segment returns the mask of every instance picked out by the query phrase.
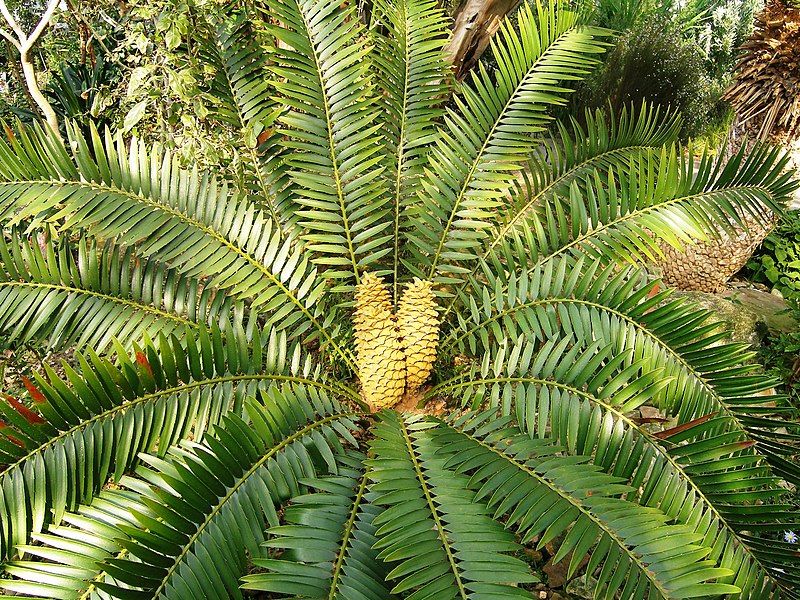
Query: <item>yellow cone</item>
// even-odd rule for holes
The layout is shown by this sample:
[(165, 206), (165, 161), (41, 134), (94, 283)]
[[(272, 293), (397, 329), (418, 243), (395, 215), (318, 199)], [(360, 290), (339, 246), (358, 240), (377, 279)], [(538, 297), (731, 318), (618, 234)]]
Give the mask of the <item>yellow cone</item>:
[(407, 287), (401, 299), (398, 310), (397, 319), (406, 359), (406, 394), (415, 394), (431, 374), (435, 360), (439, 336), (439, 321), (436, 303), (431, 282), (416, 278)]
[(375, 410), (393, 406), (402, 399), (405, 387), (405, 355), (402, 347), (395, 317), (392, 311), (389, 292), (382, 280), (371, 274), (366, 274), (356, 288), (356, 308), (354, 318), (356, 356), (363, 396), (366, 402)]

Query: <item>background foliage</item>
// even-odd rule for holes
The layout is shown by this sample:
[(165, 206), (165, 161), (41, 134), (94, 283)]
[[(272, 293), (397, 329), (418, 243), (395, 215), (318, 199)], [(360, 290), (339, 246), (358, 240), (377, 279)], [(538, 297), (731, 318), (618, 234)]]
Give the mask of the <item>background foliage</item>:
[(696, 0), (688, 2), (675, 2), (671, 0), (600, 0), (595, 5), (594, 19), (597, 24), (619, 32), (617, 43), (597, 72), (581, 89), (573, 102), (579, 108), (584, 106), (601, 107), (608, 101), (618, 110), (627, 103), (647, 100), (679, 110), (684, 117), (681, 137), (707, 139), (711, 147), (716, 147), (724, 137), (733, 116), (727, 104), (721, 101), (722, 93), (730, 81), (736, 60), (736, 50), (751, 32), (755, 15), (764, 3), (760, 0)]

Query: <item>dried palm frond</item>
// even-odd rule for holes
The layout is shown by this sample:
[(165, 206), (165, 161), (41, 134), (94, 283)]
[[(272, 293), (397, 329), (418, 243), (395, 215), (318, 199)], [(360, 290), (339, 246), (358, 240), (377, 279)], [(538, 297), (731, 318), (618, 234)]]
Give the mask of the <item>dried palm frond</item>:
[(745, 53), (737, 66), (735, 80), (724, 96), (733, 105), (749, 132), (761, 139), (790, 140), (800, 136), (800, 10), (778, 0), (770, 0), (757, 18), (755, 31), (742, 48)]

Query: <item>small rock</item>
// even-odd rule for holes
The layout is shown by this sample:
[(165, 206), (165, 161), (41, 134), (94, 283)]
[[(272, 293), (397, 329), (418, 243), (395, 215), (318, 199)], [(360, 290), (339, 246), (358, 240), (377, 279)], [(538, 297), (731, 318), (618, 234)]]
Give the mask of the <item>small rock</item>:
[(665, 417), (658, 408), (645, 405), (641, 406), (639, 410), (642, 418), (644, 419), (653, 420), (659, 419)]
[(719, 294), (700, 292), (675, 292), (675, 295), (685, 297), (704, 308), (712, 312), (713, 318), (726, 324), (731, 334), (731, 341), (748, 343), (754, 346), (760, 345), (765, 329), (775, 333), (785, 333), (797, 330), (798, 324), (788, 311), (789, 307), (786, 301), (769, 292), (751, 288), (730, 288)]
[(776, 294), (777, 289), (772, 292), (744, 288), (746, 289), (729, 290), (723, 293), (723, 297), (731, 302), (739, 308), (743, 308), (753, 315), (758, 322), (763, 323), (772, 333), (789, 333), (797, 330), (798, 324), (789, 312), (789, 305), (779, 292)]
[(541, 599), (547, 599), (547, 591), (540, 591), (538, 597)]

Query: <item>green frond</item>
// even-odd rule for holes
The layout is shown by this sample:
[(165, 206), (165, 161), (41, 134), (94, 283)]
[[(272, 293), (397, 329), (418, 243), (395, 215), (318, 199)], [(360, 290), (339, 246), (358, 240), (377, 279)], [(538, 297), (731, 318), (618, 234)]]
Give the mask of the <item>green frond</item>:
[(593, 56), (603, 51), (602, 31), (579, 26), (577, 16), (557, 1), (544, 5), (537, 3), (536, 17), (527, 4), (518, 12), (518, 31), (507, 20), (491, 44), (498, 69), (493, 78), (483, 66), (455, 99), (456, 109), (450, 109), (432, 150), (423, 181), (424, 192), (409, 213), (415, 224), (414, 230), (407, 235), (413, 255), (404, 263), (413, 274), (446, 283), (452, 280), (453, 274), (464, 272), (463, 262), (473, 260), (489, 234), (494, 218), (493, 214), (512, 185), (514, 176), (537, 144), (534, 134), (542, 131), (549, 118), (547, 111), (549, 107), (563, 102), (563, 83), (581, 78), (593, 63)]
[(317, 491), (312, 494), (295, 497), (284, 513), (285, 525), (270, 529), (271, 537), (265, 546), (282, 551), (279, 559), (255, 559), (254, 564), (266, 571), (244, 577), (244, 589), (264, 591), (284, 597), (325, 598), (332, 600), (389, 600), (396, 597), (390, 593), (386, 583), (387, 568), (377, 557), (374, 520), (381, 510), (370, 502), (373, 495), (366, 489), (371, 472), (363, 466), (364, 456), (356, 453), (339, 457), (338, 476), (302, 482)]
[[(767, 224), (773, 212), (780, 213), (797, 185), (786, 168), (788, 156), (778, 148), (759, 145), (747, 154), (744, 148), (727, 163), (715, 161), (707, 154), (698, 157), (691, 147), (686, 150), (676, 146), (630, 158), (627, 165), (611, 166), (606, 173), (598, 171), (573, 182), (565, 195), (541, 206), (513, 231), (508, 232), (506, 240), (492, 251), (511, 269), (525, 268), (560, 255), (583, 256), (605, 262), (644, 263), (655, 261), (664, 256), (660, 245), (665, 243), (679, 250), (696, 241), (708, 241), (743, 224), (743, 218), (753, 218), (758, 223)], [(517, 255), (521, 247), (527, 248), (525, 254)]]
[[(433, 394), (452, 394), (466, 405), (499, 407), (505, 416), (514, 416), (521, 429), (536, 438), (550, 438), (571, 454), (593, 456), (593, 462), (611, 475), (621, 477), (639, 492), (628, 498), (663, 511), (671, 518), (700, 532), (712, 550), (710, 557), (736, 574), (724, 580), (738, 586), (750, 597), (771, 597), (758, 592), (763, 588), (774, 594), (779, 586), (794, 590), (800, 559), (790, 546), (771, 539), (776, 533), (798, 527), (800, 516), (791, 508), (789, 493), (761, 456), (703, 438), (702, 426), (683, 428), (679, 445), (654, 434), (654, 427), (631, 416), (632, 409), (651, 401), (667, 383), (662, 370), (645, 371), (640, 363), (624, 368), (625, 355), (614, 355), (613, 346), (593, 347), (578, 354), (549, 342), (530, 362), (542, 365), (533, 375), (526, 375), (528, 347), (511, 347), (511, 361), (519, 360), (517, 371), (506, 371), (502, 358), (509, 359), (508, 351), (490, 366), (487, 361), (479, 372), (441, 385)], [(694, 460), (686, 461), (684, 457), (694, 455)]]
[(284, 152), (274, 120), (283, 108), (273, 99), (274, 89), (269, 85), (270, 66), (252, 22), (255, 11), (238, 7), (238, 2), (232, 2), (210, 17), (215, 25), (213, 38), (207, 45), (208, 62), (216, 68), (216, 76), (212, 82), (212, 93), (217, 102), (214, 107), (213, 118), (228, 125), (236, 132), (239, 143), (236, 148), (243, 160), (245, 189), (272, 218), (276, 224), (291, 230), (297, 206), (294, 201), (288, 175), (283, 167)]
[[(133, 502), (125, 492), (107, 494), (115, 501), (127, 504), (125, 512), (135, 516), (135, 522), (110, 523), (92, 519), (85, 510), (82, 519), (71, 516), (70, 521), (80, 529), (61, 527), (37, 538), (46, 546), (23, 546), (22, 550), (54, 561), (26, 569), (25, 563), (11, 563), (12, 570), (35, 579), (40, 572), (49, 572), (53, 597), (86, 597), (90, 586), (120, 598), (218, 598), (222, 600), (242, 597), (238, 581), (247, 569), (247, 556), (263, 556), (266, 525), (278, 526), (277, 506), (290, 497), (298, 495), (304, 487), (300, 480), (316, 476), (316, 464), (327, 471), (336, 469), (335, 454), (341, 453), (340, 434), (351, 439), (352, 417), (357, 416), (323, 393), (298, 396), (291, 392), (274, 389), (259, 400), (249, 399), (244, 404), (245, 419), (234, 414), (225, 415), (214, 431), (199, 442), (185, 442), (171, 449), (164, 458), (144, 454), (135, 476), (125, 475), (119, 483), (139, 496)], [(2, 580), (0, 587), (25, 593), (29, 587), (24, 583)], [(96, 567), (91, 577), (85, 577), (89, 551)], [(84, 570), (76, 591), (76, 571), (64, 572), (64, 567)], [(70, 541), (73, 531), (82, 538), (78, 544)]]
[[(746, 363), (752, 356), (742, 344), (720, 344), (727, 332), (706, 311), (697, 309), (687, 300), (671, 299), (669, 291), (658, 291), (656, 282), (646, 283), (645, 275), (637, 270), (620, 270), (614, 265), (600, 269), (596, 261), (572, 260), (562, 257), (538, 265), (534, 270), (507, 278), (495, 277), (487, 285), (477, 284), (463, 300), (470, 310), (458, 314), (459, 325), (442, 344), (442, 350), (474, 353), (486, 350), (495, 362), (503, 360), (496, 352), (498, 345), (508, 345), (521, 336), (542, 343), (571, 345), (570, 338), (579, 346), (588, 347), (595, 343), (614, 344), (617, 353), (633, 352), (634, 360), (643, 359), (649, 369), (663, 369), (663, 377), (670, 382), (652, 401), (684, 424), (717, 412), (743, 436), (734, 443), (755, 440), (758, 448), (780, 475), (793, 483), (800, 482), (800, 470), (791, 458), (798, 453), (792, 443), (800, 434), (797, 425), (784, 419), (787, 409), (776, 406), (764, 406), (768, 400), (762, 394), (772, 389), (774, 381), (757, 373), (758, 365)], [(517, 366), (513, 360), (507, 366), (513, 371)]]
[[(676, 518), (692, 518), (687, 524), (713, 531), (715, 557), (736, 572), (735, 584), (751, 592), (764, 586), (765, 573), (788, 589), (794, 588), (799, 559), (789, 545), (770, 540), (769, 536), (795, 527), (800, 519), (792, 507), (785, 485), (775, 475), (797, 482), (796, 466), (792, 466), (799, 429), (782, 418), (786, 410), (766, 404), (766, 398), (755, 395), (773, 382), (739, 366), (748, 358), (740, 344), (719, 344), (718, 324), (708, 325), (708, 313), (694, 309), (689, 303), (669, 301), (669, 293), (657, 293), (652, 283), (636, 289), (623, 271), (612, 276), (613, 267), (597, 280), (590, 281), (598, 297), (588, 298), (585, 282), (561, 288), (550, 296), (547, 290), (526, 308), (521, 296), (508, 300), (508, 312), (494, 314), (496, 299), (485, 296), (484, 308), (494, 315), (476, 338), (491, 347), (478, 367), (431, 388), (425, 397), (453, 396), (466, 406), (498, 406), (506, 415), (515, 413), (524, 428), (540, 437), (546, 433), (575, 453), (594, 455), (597, 463), (645, 490), (643, 498)], [(627, 415), (644, 404), (661, 406), (677, 416), (678, 427), (654, 438), (652, 426), (643, 426)], [(513, 289), (537, 289), (542, 279), (514, 282)], [(519, 338), (490, 339), (495, 333), (516, 333)], [(706, 509), (699, 513), (686, 508), (698, 500)], [(546, 274), (548, 283), (564, 276)]]
[(449, 94), (453, 68), (446, 60), (444, 49), (448, 36), (448, 19), (437, 3), (431, 0), (378, 0), (372, 8), (371, 38), (375, 46), (373, 62), (385, 107), (383, 136), (392, 196), (394, 229), (393, 268), (392, 278), (395, 304), (398, 300), (402, 236), (401, 231), (413, 230), (415, 223), (405, 212), (406, 207), (412, 205), (421, 189), (421, 178), (430, 148), (437, 135), (437, 125), (444, 113), (443, 105)]
[(10, 594), (0, 596), (3, 600), (30, 596), (68, 600), (109, 600), (110, 596), (97, 587), (98, 583), (114, 584), (114, 578), (98, 565), (104, 561), (128, 557), (128, 550), (124, 547), (122, 533), (124, 528), (138, 527), (138, 518), (156, 519), (158, 514), (141, 501), (137, 493), (126, 490), (115, 489), (101, 491), (89, 505), (81, 506), (75, 513), (65, 513), (61, 525), (51, 525), (46, 533), (34, 534), (34, 543), (26, 547), (27, 560), (14, 560), (4, 564), (5, 573), (10, 576), (2, 580), (0, 587)]
[[(780, 151), (760, 144), (725, 161), (676, 143), (679, 116), (648, 107), (551, 126), (551, 114), (605, 48), (608, 31), (590, 28), (561, 0), (536, 1), (505, 22), (492, 43), (494, 57), (465, 84), (454, 83), (443, 55), (448, 19), (433, 0), (374, 0), (366, 26), (360, 4), (335, 0), (229, 0), (198, 8), (195, 56), (207, 63), (204, 97), (216, 97), (209, 123), (240, 142), (220, 166), (230, 181), (187, 168), (161, 146), (68, 125), (66, 144), (38, 124), (6, 127), (0, 150), (0, 332), (10, 345), (44, 341), (53, 346), (79, 346), (75, 361), (23, 380), (29, 398), (0, 397), (0, 594), (0, 598), (120, 600), (265, 597), (340, 600), (502, 600), (535, 596), (534, 549), (592, 585), (595, 600), (709, 598), (800, 600), (800, 553), (780, 536), (800, 529), (800, 423), (745, 344), (730, 343), (714, 315), (670, 294), (643, 267), (673, 248), (723, 235), (752, 218), (764, 224), (799, 186)], [(363, 413), (358, 378), (390, 358), (407, 387), (397, 411)], [(392, 308), (400, 303), (423, 324), (426, 384), (419, 388), (401, 375), (416, 364), (408, 317), (398, 328)], [(353, 304), (352, 292), (366, 272), (392, 283), (395, 302), (380, 285)], [(413, 277), (439, 297), (434, 306), (428, 297), (398, 302), (398, 288)], [(357, 367), (350, 347), (356, 325), (374, 360)], [(421, 414), (399, 412), (415, 403), (427, 406)]]
[(217, 321), (221, 327), (226, 320), (235, 319), (241, 324), (244, 317), (243, 308), (228, 299), (224, 293), (205, 288), (195, 279), (183, 276), (151, 260), (140, 260), (132, 248), (122, 248), (109, 241), (99, 247), (95, 240), (82, 237), (74, 242), (66, 238), (53, 241), (49, 232), (35, 230), (26, 236), (15, 230), (9, 239), (0, 240), (0, 331), (11, 345), (37, 340), (47, 342), (50, 348), (91, 347), (98, 352), (108, 349), (115, 338), (127, 346), (146, 337), (157, 338), (159, 334), (184, 338), (189, 331), (197, 331), (201, 323), (210, 325)]
[(513, 535), (492, 519), (485, 507), (474, 501), (474, 495), (469, 491), (467, 478), (454, 476), (446, 471), (444, 461), (436, 456), (435, 449), (425, 431), (433, 424), (411, 417), (389, 412), (380, 414), (380, 422), (375, 425), (375, 438), (371, 446), (374, 458), (369, 461), (375, 503), (385, 509), (376, 519), (379, 557), (394, 567), (387, 576), (394, 581), (393, 593), (407, 593), (410, 600), (434, 597), (438, 599), (453, 598), (478, 600), (530, 597), (518, 584), (536, 581), (523, 561), (508, 554), (520, 548)]
[(272, 332), (263, 345), (255, 331), (251, 351), (243, 333), (230, 334), (224, 343), (220, 329), (200, 330), (197, 336), (189, 332), (186, 344), (161, 337), (157, 348), (148, 344), (131, 359), (121, 350), (115, 362), (99, 358), (92, 352), (78, 356), (80, 374), (65, 364), (66, 380), (62, 380), (50, 369), (28, 386), (36, 411), (30, 411), (13, 399), (0, 404), (0, 464), (6, 465), (0, 474), (0, 558), (14, 555), (16, 545), (27, 543), (30, 533), (40, 531), (48, 522), (58, 523), (65, 512), (90, 499), (110, 480), (116, 481), (137, 463), (139, 452), (164, 454), (172, 445), (190, 437), (197, 439), (226, 414), (240, 414), (245, 396), (283, 384), (328, 391), (355, 400), (358, 395), (344, 387), (318, 381), (318, 367), (302, 354), (299, 346), (288, 347), (285, 335)]
[(586, 111), (583, 125), (571, 116), (569, 126), (562, 122), (556, 122), (556, 132), (530, 155), (511, 195), (511, 205), (503, 219), (503, 228), (511, 228), (534, 207), (548, 199), (567, 194), (572, 181), (584, 178), (587, 173), (608, 171), (608, 169), (627, 165), (631, 158), (677, 142), (682, 120), (679, 113), (643, 102), (641, 107), (625, 107), (618, 115), (612, 110)]
[(40, 173), (41, 164), (48, 159), (39, 149), (55, 145), (52, 136), (38, 127), (14, 133), (19, 139), (34, 139), (29, 152), (15, 154), (17, 138), (0, 145), (0, 219), (11, 225), (30, 218), (54, 223), (63, 229), (84, 229), (100, 239), (115, 239), (119, 245), (135, 246), (138, 255), (165, 263), (186, 277), (207, 277), (206, 287), (223, 289), (230, 297), (245, 300), (274, 327), (288, 331), (293, 339), (303, 334), (309, 339), (317, 338), (348, 362), (351, 356), (335, 342), (334, 311), (330, 307), (325, 311), (317, 304), (326, 286), (302, 248), (282, 236), (271, 220), (246, 199), (230, 197), (226, 187), (207, 175), (180, 169), (172, 155), (157, 146), (149, 150), (135, 139), (128, 146), (120, 137), (106, 133), (104, 139), (93, 129), (90, 145), (75, 128), (70, 129), (72, 155), (63, 166), (57, 162), (47, 165), (47, 173)]
[(716, 567), (714, 562), (706, 559), (711, 550), (702, 545), (703, 537), (690, 527), (670, 524), (670, 518), (658, 509), (642, 506), (619, 498), (618, 494), (631, 490), (620, 478), (605, 474), (586, 457), (561, 455), (558, 448), (546, 440), (532, 439), (513, 426), (510, 419), (490, 419), (491, 412), (480, 415), (466, 415), (453, 421), (452, 428), (431, 429), (429, 433), (440, 457), (446, 458), (445, 466), (470, 475), (469, 486), (495, 513), (494, 517), (507, 516), (506, 527), (515, 529), (524, 541), (537, 540), (538, 548), (563, 535), (556, 558), (560, 561), (571, 552), (570, 572), (574, 573), (584, 555), (594, 545), (586, 572), (591, 573), (598, 571), (595, 597), (614, 598), (618, 592), (622, 598), (695, 598), (740, 592), (738, 587), (715, 582), (717, 578), (733, 575), (733, 571)]
[(369, 62), (370, 49), (365, 43), (366, 32), (355, 12), (355, 6), (332, 0), (267, 0), (268, 17), (281, 23), (268, 29), (281, 43), (274, 50), (273, 84), (289, 111), (280, 116), (281, 134), (288, 138), (282, 143), (289, 149), (287, 164), (295, 185), (301, 226), (309, 231), (303, 237), (309, 249), (316, 254), (318, 263), (327, 267), (325, 275), (338, 283), (335, 289), (349, 290), (361, 271), (374, 269), (375, 262), (391, 250), (391, 237), (386, 179), (383, 175), (378, 108)]
[[(585, 128), (573, 119), (570, 129), (561, 122), (557, 122), (557, 133), (531, 153), (515, 184), (508, 205), (499, 209), (500, 216), (479, 260), (475, 263), (468, 276), (460, 276), (463, 280), (447, 305), (446, 314), (450, 314), (458, 302), (459, 292), (469, 284), (469, 278), (477, 276), (484, 262), (498, 259), (498, 255), (505, 258), (513, 251), (520, 252), (521, 260), (515, 261), (523, 265), (536, 260), (536, 251), (529, 258), (530, 250), (524, 244), (533, 242), (531, 235), (537, 218), (535, 214), (560, 197), (568, 197), (572, 183), (584, 181), (591, 174), (603, 174), (627, 167), (632, 161), (658, 151), (662, 146), (676, 142), (681, 121), (679, 114), (646, 104), (637, 110), (625, 108), (619, 115), (587, 111)], [(559, 226), (566, 224), (560, 220)]]
[[(0, 146), (0, 181), (9, 182), (30, 180), (67, 179), (74, 178), (78, 175), (72, 158), (64, 145), (54, 136), (48, 135), (35, 123), (29, 127), (24, 126), (20, 121), (16, 121), (14, 129), (4, 122), (3, 128), (7, 138)], [(0, 198), (7, 202), (5, 197), (9, 192), (5, 190)]]

